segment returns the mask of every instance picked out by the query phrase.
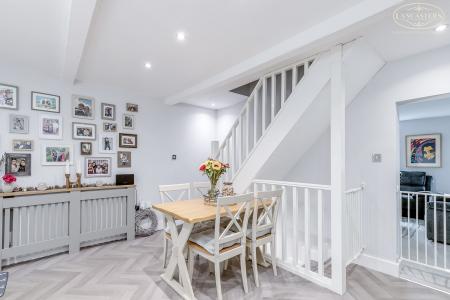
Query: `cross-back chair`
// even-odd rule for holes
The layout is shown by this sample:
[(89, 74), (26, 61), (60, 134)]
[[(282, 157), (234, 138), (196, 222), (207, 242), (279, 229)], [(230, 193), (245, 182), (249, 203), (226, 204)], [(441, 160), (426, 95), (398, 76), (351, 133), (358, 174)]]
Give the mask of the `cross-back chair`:
[(248, 227), (247, 232), (247, 246), (251, 249), (252, 263), (252, 267), (256, 286), (259, 287), (259, 282), (257, 264), (257, 248), (270, 242), (271, 249), (270, 254), (274, 275), (277, 276), (276, 253), (276, 228), (279, 205), (283, 192), (280, 188), (279, 190), (255, 192), (253, 209), (251, 222)]
[(195, 197), (201, 197), (205, 194), (206, 194), (208, 190), (209, 190), (211, 185), (210, 182), (193, 182), (192, 185), (192, 191), (195, 195)]
[[(189, 247), (188, 266), (191, 280), (193, 275), (194, 263), (194, 256), (198, 254), (214, 264), (214, 269), (218, 299), (222, 299), (221, 283), (220, 278), (220, 263), (236, 256), (240, 256), (240, 262), (243, 285), (246, 294), (248, 291), (246, 268), (246, 235), (248, 220), (251, 212), (250, 207), (254, 195), (250, 193), (248, 194), (225, 197), (218, 197), (217, 204), (215, 222), (214, 228), (199, 233), (191, 234), (189, 242)], [(225, 218), (229, 222), (224, 222)]]
[[(184, 184), (160, 185), (159, 184), (159, 189), (161, 201), (164, 203), (168, 202), (172, 202), (182, 200), (191, 199), (191, 187), (190, 183), (182, 183)], [(164, 249), (163, 254), (163, 268), (166, 268), (168, 242), (171, 238), (169, 229), (167, 225), (167, 221), (165, 217), (163, 219), (164, 232), (163, 245)], [(183, 221), (176, 220), (177, 228), (181, 226)]]

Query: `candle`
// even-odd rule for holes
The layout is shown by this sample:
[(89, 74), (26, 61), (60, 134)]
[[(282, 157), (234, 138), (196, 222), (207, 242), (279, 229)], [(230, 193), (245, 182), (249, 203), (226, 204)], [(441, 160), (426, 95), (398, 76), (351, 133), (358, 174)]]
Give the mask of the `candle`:
[(77, 160), (76, 168), (76, 172), (77, 174), (81, 174), (81, 164), (80, 160)]
[(70, 161), (68, 160), (66, 160), (65, 174), (70, 174)]

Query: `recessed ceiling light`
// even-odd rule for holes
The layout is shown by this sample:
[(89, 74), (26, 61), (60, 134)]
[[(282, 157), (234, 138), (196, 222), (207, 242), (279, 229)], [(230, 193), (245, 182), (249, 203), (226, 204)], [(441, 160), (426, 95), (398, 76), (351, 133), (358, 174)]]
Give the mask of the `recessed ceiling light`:
[(441, 25), (440, 25), (437, 27), (435, 29), (436, 32), (441, 32), (446, 30), (448, 26), (447, 24), (443, 24)]
[(145, 64), (145, 68), (150, 69), (151, 69), (152, 66), (150, 62), (146, 62)]
[(211, 103), (211, 107), (215, 107), (216, 106), (215, 103)]
[(177, 32), (177, 40), (180, 41), (184, 41), (186, 39), (186, 35), (185, 32), (181, 31), (179, 32)]

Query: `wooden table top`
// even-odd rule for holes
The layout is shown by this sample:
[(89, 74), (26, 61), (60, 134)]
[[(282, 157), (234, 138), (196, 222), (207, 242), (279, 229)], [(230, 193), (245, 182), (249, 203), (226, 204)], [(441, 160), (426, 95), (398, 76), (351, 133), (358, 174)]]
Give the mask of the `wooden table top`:
[[(215, 219), (217, 207), (212, 205), (206, 205), (203, 199), (199, 198), (201, 199), (183, 200), (163, 203), (152, 205), (153, 208), (165, 214), (169, 215), (178, 220), (193, 224), (201, 222)], [(232, 213), (236, 213), (241, 205), (230, 206)], [(223, 209), (224, 214), (226, 209)]]

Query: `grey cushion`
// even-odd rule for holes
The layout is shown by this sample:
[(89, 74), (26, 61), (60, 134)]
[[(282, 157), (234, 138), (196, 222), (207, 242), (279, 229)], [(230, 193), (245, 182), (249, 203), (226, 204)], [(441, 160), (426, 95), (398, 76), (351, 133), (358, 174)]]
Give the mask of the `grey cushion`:
[[(268, 228), (257, 232), (256, 237), (258, 238), (270, 233), (272, 228)], [(246, 236), (250, 239), (252, 238), (252, 225), (250, 222), (248, 225)]]
[[(210, 229), (205, 231), (197, 233), (191, 234), (190, 241), (195, 243), (201, 246), (202, 247), (207, 251), (212, 254), (214, 254), (214, 229)], [(239, 243), (241, 239), (237, 239), (232, 241), (231, 241), (221, 244), (219, 250), (220, 251), (221, 249), (229, 247)]]

